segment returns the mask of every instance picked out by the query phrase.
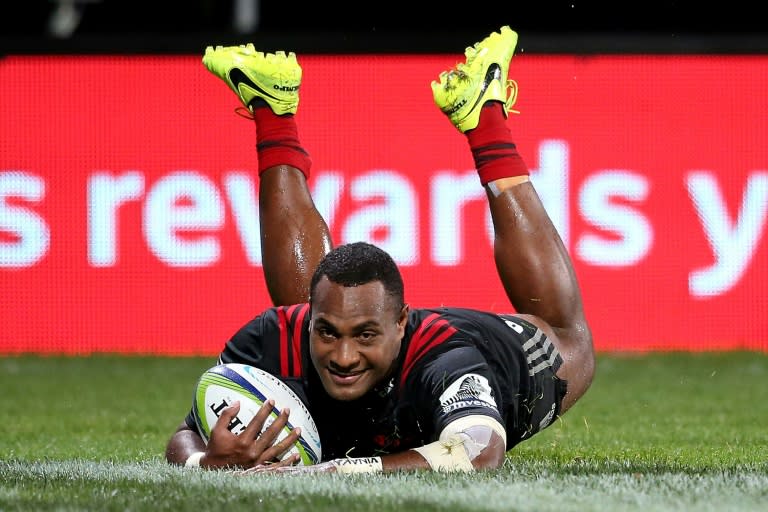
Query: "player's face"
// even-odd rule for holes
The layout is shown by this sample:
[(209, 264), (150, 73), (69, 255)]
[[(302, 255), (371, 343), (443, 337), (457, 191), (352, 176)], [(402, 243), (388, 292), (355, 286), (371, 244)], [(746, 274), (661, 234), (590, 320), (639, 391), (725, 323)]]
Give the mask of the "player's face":
[(407, 318), (407, 308), (402, 310), (394, 305), (381, 282), (377, 281), (354, 287), (345, 287), (323, 278), (314, 289), (312, 307), (312, 321), (310, 325), (310, 350), (313, 363), (328, 394), (336, 400), (353, 400), (359, 398), (389, 376), (399, 352)]

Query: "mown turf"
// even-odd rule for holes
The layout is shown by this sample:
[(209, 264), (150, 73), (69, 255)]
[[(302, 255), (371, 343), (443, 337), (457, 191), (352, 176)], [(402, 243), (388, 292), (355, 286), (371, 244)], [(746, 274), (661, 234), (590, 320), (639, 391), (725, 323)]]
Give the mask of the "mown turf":
[(530, 510), (572, 511), (657, 510), (763, 511), (768, 503), (768, 355), (756, 353), (703, 354), (600, 355), (595, 383), (584, 399), (549, 429), (511, 451), (503, 469), (474, 475), (411, 474), (344, 477), (329, 475), (235, 477), (225, 473), (179, 469), (163, 463), (162, 454), (167, 440), (190, 406), (194, 381), (214, 358), (167, 358), (100, 356), (79, 358), (26, 356), (0, 358), (2, 389), (0, 399), (0, 510), (182, 510), (186, 509), (356, 511), (393, 512), (451, 510), (503, 511)]

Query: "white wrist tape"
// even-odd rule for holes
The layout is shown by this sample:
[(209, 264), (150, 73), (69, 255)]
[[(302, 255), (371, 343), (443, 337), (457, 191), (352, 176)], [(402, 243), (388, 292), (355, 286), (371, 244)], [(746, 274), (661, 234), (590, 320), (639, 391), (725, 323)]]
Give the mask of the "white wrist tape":
[(347, 474), (358, 473), (378, 473), (383, 471), (381, 457), (361, 457), (359, 458), (343, 458), (335, 459), (330, 461), (336, 468), (337, 473)]
[(200, 461), (205, 454), (205, 452), (195, 452), (188, 457), (185, 463), (185, 467), (200, 467)]
[(448, 437), (414, 449), (417, 452), (425, 459), (432, 469), (439, 471), (452, 472), (458, 471), (471, 472), (474, 468), (464, 447), (464, 439), (459, 435), (453, 435)]
[(413, 449), (421, 454), (433, 469), (440, 471), (474, 471), (473, 461), (490, 443), (492, 432), (499, 433), (506, 447), (506, 433), (504, 427), (497, 421), (490, 417), (482, 415), (473, 415), (461, 418), (447, 425), (440, 434), (439, 440), (430, 444)]

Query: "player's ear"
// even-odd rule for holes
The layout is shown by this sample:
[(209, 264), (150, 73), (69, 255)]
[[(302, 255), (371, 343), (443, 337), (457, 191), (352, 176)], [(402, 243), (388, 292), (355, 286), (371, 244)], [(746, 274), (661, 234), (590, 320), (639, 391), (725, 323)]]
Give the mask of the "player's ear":
[(399, 328), (404, 330), (408, 319), (409, 306), (406, 302), (401, 309), (399, 315), (397, 322)]

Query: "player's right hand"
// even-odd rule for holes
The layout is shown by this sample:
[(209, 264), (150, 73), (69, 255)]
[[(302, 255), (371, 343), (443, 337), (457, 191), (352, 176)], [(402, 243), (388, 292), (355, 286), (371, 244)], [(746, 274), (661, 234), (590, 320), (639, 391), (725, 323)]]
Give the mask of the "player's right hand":
[[(275, 442), (288, 421), (290, 410), (286, 408), (282, 409), (278, 417), (264, 430), (264, 427), (274, 406), (274, 400), (267, 400), (242, 432), (237, 436), (229, 430), (229, 426), (234, 420), (240, 409), (240, 403), (236, 402), (224, 409), (211, 431), (205, 454), (200, 462), (201, 466), (209, 468), (244, 469), (278, 462), (283, 454), (289, 450), (301, 435), (300, 429), (295, 429), (277, 444)], [(291, 459), (280, 463), (291, 464)]]

